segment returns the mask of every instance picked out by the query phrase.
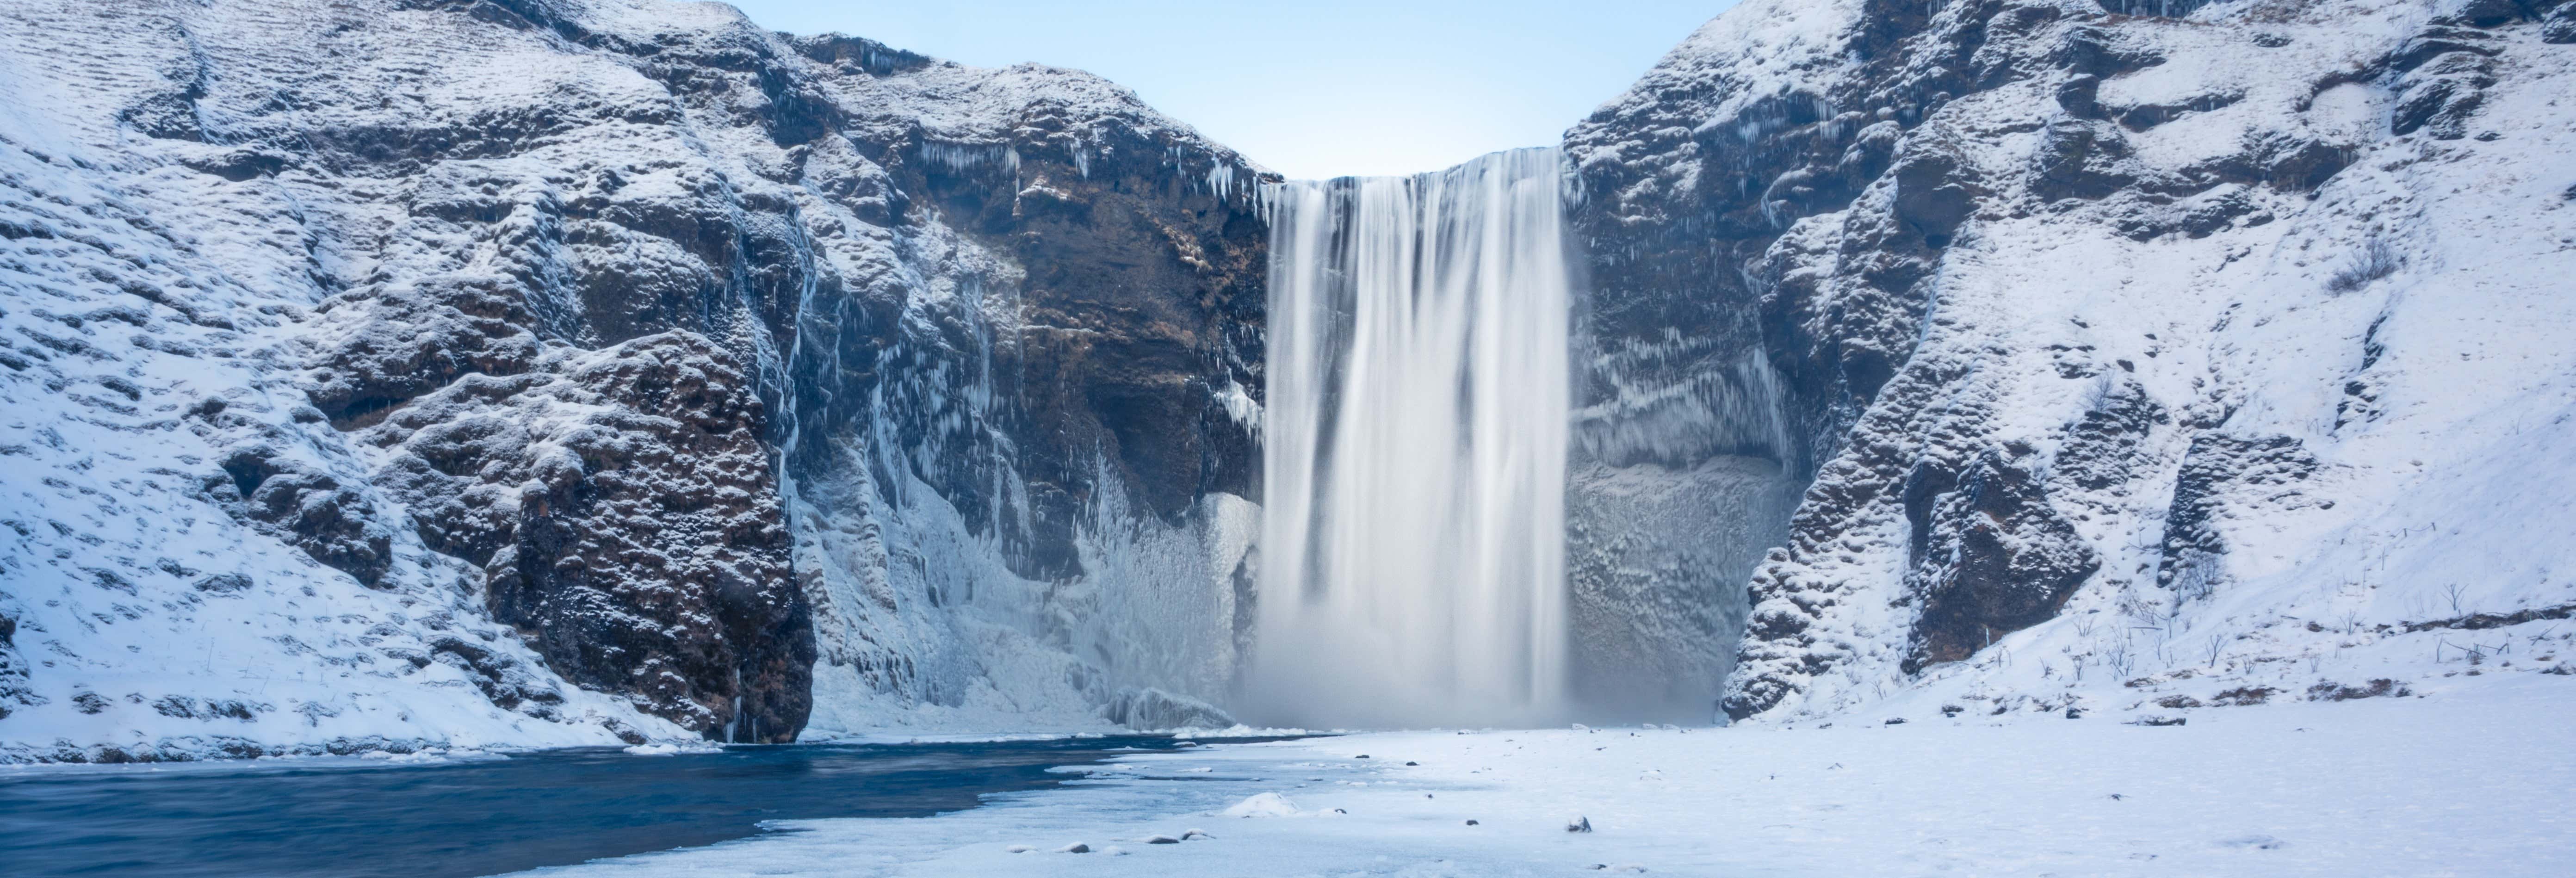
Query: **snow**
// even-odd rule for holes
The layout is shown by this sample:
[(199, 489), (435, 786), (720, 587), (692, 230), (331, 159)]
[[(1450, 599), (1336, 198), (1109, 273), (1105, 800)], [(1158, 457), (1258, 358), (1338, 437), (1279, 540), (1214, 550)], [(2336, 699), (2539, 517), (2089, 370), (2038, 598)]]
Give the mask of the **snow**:
[[(762, 874), (880, 876), (1224, 874), (1462, 876), (1562, 875), (1628, 867), (1666, 875), (2341, 876), (2370, 874), (2556, 876), (2576, 868), (2567, 840), (2576, 792), (2576, 677), (2528, 673), (2442, 680), (2413, 697), (2185, 710), (2184, 726), (2127, 725), (2137, 714), (1922, 717), (1887, 726), (1875, 712), (1822, 726), (1438, 731), (1380, 733), (1133, 755), (1062, 788), (995, 797), (979, 809), (922, 819), (786, 821), (755, 839), (527, 873), (556, 876), (729, 876), (756, 862)], [(1127, 846), (1122, 861), (1041, 853), (1074, 844)], [(1264, 819), (1333, 812), (1334, 819)], [(1566, 831), (1579, 818), (1594, 831)]]
[(1289, 799), (1276, 792), (1265, 792), (1252, 795), (1220, 812), (1218, 816), (1240, 818), (1297, 816), (1302, 813)]
[[(1754, 614), (1801, 622), (1750, 648), (1734, 680), (1796, 681), (1756, 722), (1808, 722), (1912, 703), (2124, 705), (2190, 671), (2196, 699), (2243, 687), (2304, 694), (2312, 685), (2457, 674), (2462, 649), (2493, 655), (2492, 618), (2576, 613), (2568, 506), (2576, 361), (2563, 279), (2576, 270), (2576, 208), (2563, 156), (2576, 152), (2576, 62), (2525, 22), (2492, 29), (2493, 84), (2457, 139), (2392, 131), (2402, 77), (2351, 78), (2424, 30), (2432, 11), (2421, 4), (2341, 0), (2314, 5), (2210, 4), (2184, 19), (2060, 15), (2022, 37), (1977, 31), (1981, 56), (2029, 52), (2015, 74), (1926, 105), (1898, 154), (1952, 154), (1982, 196), (1919, 290), (1923, 316), (1897, 315), (1904, 369), (1824, 459), (1795, 536), (1758, 569)], [(1622, 224), (1762, 190), (1759, 178), (1697, 187), (1709, 144), (1684, 132), (1760, 136), (1766, 96), (1863, 94), (1899, 85), (1842, 62), (1846, 3), (1748, 4), (1718, 19), (1569, 136), (1569, 153), (1583, 167), (1621, 166), (1635, 192), (1605, 193)], [(1998, 637), (1969, 660), (1908, 671), (1924, 561), (1897, 491), (1908, 468), (2009, 446), (2030, 448), (2049, 501), (2100, 562), (2051, 620)], [(2051, 126), (2071, 121), (2055, 91), (2072, 74), (2042, 57), (2079, 26), (2164, 59), (2099, 82), (2104, 114), (2170, 107), (2161, 123), (2095, 124), (2124, 142), (2138, 185), (2104, 199), (2041, 197), (2032, 172)], [(1869, 312), (1865, 229), (1891, 213), (1893, 174), (1877, 179), (1849, 207), (1795, 219), (1756, 270), (1819, 284), (1806, 313)], [(2190, 177), (2274, 137), (2316, 144), (2352, 161), (2318, 187), (2219, 183), (2165, 205), (2135, 189)], [(1672, 443), (1637, 426), (1681, 386), (1626, 386), (1610, 361), (1613, 394), (1590, 407), (1589, 447), (1662, 450)], [(2118, 460), (2086, 459), (2072, 428), (2121, 394), (2154, 402), (2156, 421)], [(2247, 471), (2193, 448), (2199, 439), (2280, 442), (2293, 452)], [(2175, 486), (2188, 466), (2224, 471), (2200, 506), (2208, 521), (2178, 530)], [(2250, 208), (2216, 228), (2139, 231), (2135, 224), (2240, 200)], [(1915, 63), (1946, 63), (1944, 22), (1983, 7), (1933, 6)], [(1717, 408), (1705, 420), (1759, 434), (1762, 399), (1751, 415)], [(2119, 468), (2108, 484), (2079, 485), (2071, 474), (2087, 465)], [(1789, 296), (1787, 279), (1752, 293)], [(1718, 432), (1684, 421), (1683, 439)], [(1648, 343), (1634, 358), (1668, 356)]]
[[(831, 39), (771, 35), (722, 3), (572, 0), (481, 11), (374, 0), (100, 4), (43, 0), (0, 7), (0, 313), (0, 520), (0, 616), (17, 621), (14, 646), (0, 642), (0, 762), (123, 753), (164, 758), (453, 746), (604, 745), (693, 734), (565, 681), (485, 610), (479, 571), (423, 547), (405, 506), (367, 486), (391, 455), (313, 418), (303, 372), (321, 351), (418, 344), (440, 327), (402, 308), (422, 284), (526, 286), (546, 347), (597, 347), (664, 319), (654, 301), (694, 301), (725, 278), (679, 242), (630, 228), (751, 229), (794, 241), (849, 302), (791, 299), (799, 315), (823, 314), (788, 341), (757, 338), (777, 384), (801, 345), (827, 344), (852, 301), (892, 300), (912, 344), (962, 328), (980, 350), (896, 352), (932, 363), (878, 387), (876, 405), (930, 411), (939, 434), (1008, 445), (991, 376), (961, 369), (1018, 332), (1017, 267), (936, 220), (889, 225), (887, 171), (841, 138), (792, 158), (759, 123), (772, 99), (754, 87), (676, 94), (661, 76), (733, 77), (762, 64), (844, 115), (852, 140), (920, 147), (886, 162), (1016, 163), (1011, 140), (1034, 113), (1072, 121), (1070, 151), (1107, 125), (1164, 138), (1175, 175), (1249, 200), (1259, 170), (1096, 76), (1036, 64), (989, 70), (918, 58), (872, 72), (814, 59)], [(847, 471), (890, 473), (905, 484), (783, 484), (823, 651), (811, 737), (862, 735), (885, 728), (1099, 730), (1107, 726), (1083, 688), (1100, 647), (1140, 657), (1125, 684), (1202, 690), (1233, 648), (1135, 637), (1192, 609), (1216, 614), (1191, 623), (1221, 641), (1231, 621), (1224, 582), (1246, 551), (1257, 506), (1223, 495), (1179, 526), (1117, 520), (1120, 510), (1094, 509), (1085, 561), (1159, 575), (1130, 593), (1113, 581), (1043, 582), (1012, 575), (990, 530), (979, 537), (911, 464), (968, 450), (909, 440), (891, 418), (869, 418), (878, 433), (851, 437)], [(230, 447), (253, 438), (367, 496), (394, 555), (387, 581), (372, 589), (204, 502), (196, 488)], [(514, 685), (563, 697), (550, 718), (496, 706), (434, 646), (452, 636), (516, 668)], [(266, 150), (286, 163), (240, 180), (197, 169)], [(583, 313), (586, 287), (631, 288), (634, 313)], [(561, 400), (515, 416), (574, 427), (590, 412)], [(170, 106), (180, 133), (139, 131), (136, 112)], [(215, 432), (188, 413), (211, 398), (237, 423)], [(1235, 419), (1257, 423), (1258, 407), (1240, 388), (1224, 399)], [(1025, 510), (1025, 486), (1005, 471), (991, 490)], [(523, 13), (562, 21), (527, 29), (496, 21)], [(1090, 626), (1078, 642), (1053, 639), (1068, 619)], [(940, 609), (935, 590), (973, 605)], [(1190, 604), (1161, 599), (1195, 584)]]

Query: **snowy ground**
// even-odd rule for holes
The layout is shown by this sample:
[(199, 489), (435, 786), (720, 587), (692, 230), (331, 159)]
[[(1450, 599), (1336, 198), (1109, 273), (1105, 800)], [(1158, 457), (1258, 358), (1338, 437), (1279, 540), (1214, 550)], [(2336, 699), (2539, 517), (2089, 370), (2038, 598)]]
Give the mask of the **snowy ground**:
[[(588, 876), (835, 875), (1345, 875), (1478, 876), (1586, 874), (1597, 869), (1688, 875), (2261, 875), (2560, 876), (2575, 873), (2576, 675), (2494, 674), (2430, 679), (2415, 696), (2166, 711), (2189, 722), (2160, 728), (2129, 724), (2145, 712), (1917, 719), (1898, 725), (1849, 719), (1827, 726), (1380, 733), (1131, 756), (1063, 789), (996, 797), (988, 807), (928, 819), (803, 821), (760, 839), (533, 873)], [(1197, 829), (1213, 837), (1157, 845)], [(1565, 831), (1578, 815), (1595, 831)], [(1089, 854), (1057, 852), (1079, 842)]]

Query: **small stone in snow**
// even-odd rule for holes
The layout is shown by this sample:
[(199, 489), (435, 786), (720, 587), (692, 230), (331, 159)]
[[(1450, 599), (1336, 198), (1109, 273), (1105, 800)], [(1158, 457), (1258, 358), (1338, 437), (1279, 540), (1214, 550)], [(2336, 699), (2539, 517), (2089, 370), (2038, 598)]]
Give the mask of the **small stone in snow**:
[(1372, 758), (1367, 754), (1359, 754), (1353, 758), (1360, 759), (1367, 759)]
[(1586, 816), (1578, 816), (1567, 824), (1566, 831), (1571, 832), (1589, 833), (1595, 831)]
[(1415, 761), (1408, 761), (1403, 764), (1409, 766), (1417, 766), (1420, 764)]
[(2065, 717), (2069, 719), (2078, 719), (2082, 717), (2082, 712), (2079, 708), (2070, 707), (2065, 712)]
[(1007, 852), (1016, 854), (1029, 852), (1035, 850), (1032, 846), (1021, 844), (1014, 844), (1005, 848)]
[(1464, 825), (1471, 826), (1481, 825), (1479, 821), (1474, 819), (1468, 819), (1464, 821)]
[(1057, 852), (1062, 853), (1087, 853), (1091, 852), (1091, 848), (1085, 843), (1076, 842), (1058, 849)]
[(1902, 718), (1889, 718), (1885, 720), (1885, 725), (1894, 725), (1903, 724), (1907, 721)]
[(1188, 829), (1180, 836), (1184, 840), (1213, 840), (1214, 836), (1200, 829)]
[(1180, 843), (1180, 839), (1168, 836), (1160, 835), (1155, 835), (1149, 837), (1145, 840), (1147, 844), (1159, 845)]

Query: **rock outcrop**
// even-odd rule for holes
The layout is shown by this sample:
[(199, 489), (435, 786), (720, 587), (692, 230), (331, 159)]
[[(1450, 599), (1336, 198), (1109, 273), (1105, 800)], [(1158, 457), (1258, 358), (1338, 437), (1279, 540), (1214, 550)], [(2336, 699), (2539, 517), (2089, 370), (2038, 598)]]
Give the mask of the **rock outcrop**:
[[(2388, 539), (2419, 517), (2500, 540), (2526, 526), (2473, 504), (2438, 513), (2411, 500), (2406, 486), (2473, 482), (2497, 462), (2422, 449), (2407, 437), (2446, 434), (2485, 443), (2512, 394), (2461, 400), (2442, 387), (2489, 370), (2484, 337), (2438, 329), (2457, 308), (2497, 308), (2559, 326), (2569, 309), (2544, 303), (2544, 276), (2491, 260), (2505, 251), (2565, 268), (2562, 209), (2509, 167), (2566, 147), (2562, 113), (2540, 97), (2568, 83), (2568, 60), (2547, 46), (2561, 4), (1970, 2), (1930, 6), (1851, 1), (1751, 3), (1712, 22), (1626, 93), (1567, 134), (1592, 266), (1593, 418), (1578, 425), (1595, 455), (1658, 461), (1674, 471), (1731, 454), (1777, 462), (1804, 491), (1778, 548), (1750, 570), (1749, 610), (1722, 706), (1734, 718), (1819, 716), (1936, 681), (1979, 698), (2063, 702), (2075, 686), (2174, 658), (2194, 625), (2224, 632), (2190, 650), (2238, 674), (2337, 645), (2267, 631), (2327, 605), (2355, 619), (2422, 614), (2426, 587), (2355, 569), (2338, 547)], [(2551, 578), (2518, 568), (2489, 599), (2541, 601)], [(2448, 545), (2398, 549), (2423, 565), (2489, 566)], [(2562, 475), (2528, 448), (2517, 471)]]
[[(69, 64), (0, 64), (10, 182), (0, 216), (16, 254), (2, 272), (13, 412), (27, 414), (0, 447), (26, 456), (26, 488), (60, 496), (15, 515), (9, 612), (56, 657), (89, 669), (160, 663), (201, 703), (270, 665), (321, 676), (395, 659), (364, 692), (479, 692), (502, 726), (550, 719), (564, 731), (483, 733), (490, 740), (694, 734), (742, 742), (795, 740), (829, 688), (834, 729), (992, 698), (997, 676), (1037, 713), (1092, 718), (1124, 686), (1204, 691), (1221, 670), (1117, 649), (1163, 600), (1095, 568), (1160, 566), (1223, 591), (1247, 550), (1233, 534), (1255, 488), (1264, 233), (1254, 192), (1264, 172), (1093, 76), (1042, 66), (972, 69), (849, 37), (772, 35), (725, 7), (640, 0), (278, 0), (231, 5), (35, 3), (7, 11), (6, 54)], [(471, 726), (444, 694), (369, 726), (325, 686), (239, 735), (254, 749), (442, 738)], [(70, 704), (71, 668), (11, 659), (13, 708)], [(97, 613), (139, 627), (251, 634), (247, 650), (198, 634), (116, 650), (91, 633)], [(176, 439), (84, 476), (102, 430)], [(304, 599), (338, 607), (349, 633), (296, 631)], [(240, 560), (202, 539), (208, 515), (247, 540)], [(110, 503), (82, 520), (54, 508), (93, 497), (149, 505), (159, 519)], [(44, 759), (89, 752), (83, 743), (13, 737)], [(1194, 612), (1230, 643), (1232, 607), (1200, 603)], [(267, 547), (289, 547), (318, 566), (280, 562)]]

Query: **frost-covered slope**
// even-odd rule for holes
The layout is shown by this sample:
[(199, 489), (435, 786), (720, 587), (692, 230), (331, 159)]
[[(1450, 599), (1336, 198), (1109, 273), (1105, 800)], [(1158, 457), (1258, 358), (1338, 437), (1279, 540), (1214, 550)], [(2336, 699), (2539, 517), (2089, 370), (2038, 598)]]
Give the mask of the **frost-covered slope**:
[[(2142, 708), (2391, 692), (2420, 675), (2561, 668), (2544, 630), (2576, 609), (2566, 497), (2576, 484), (2567, 280), (2576, 264), (2576, 105), (2576, 22), (2555, 3), (2219, 2), (2173, 17), (2116, 14), (2090, 2), (1986, 2), (1929, 5), (1832, 2), (1751, 3), (1721, 17), (1567, 138), (1587, 200), (1577, 220), (1594, 252), (1597, 436), (1718, 436), (1704, 446), (1629, 444), (1667, 466), (1749, 452), (1813, 477), (1781, 547), (1753, 570), (1749, 621), (1723, 706), (1738, 718), (1827, 716), (1917, 687), (1943, 710)], [(1786, 441), (1763, 441), (1772, 417), (1789, 423)]]
[[(748, 741), (980, 711), (1026, 723), (1093, 723), (1124, 686), (1196, 690), (1231, 670), (1231, 578), (1247, 547), (1262, 237), (1248, 192), (1259, 171), (1095, 77), (1044, 67), (968, 69), (850, 38), (768, 35), (722, 5), (615, 0), (15, 4), (0, 13), (1, 481), (10, 533), (0, 537), (0, 742), (8, 758), (109, 759), (393, 746), (576, 743), (688, 733)], [(1143, 640), (1138, 628), (1206, 630), (1196, 641)]]

